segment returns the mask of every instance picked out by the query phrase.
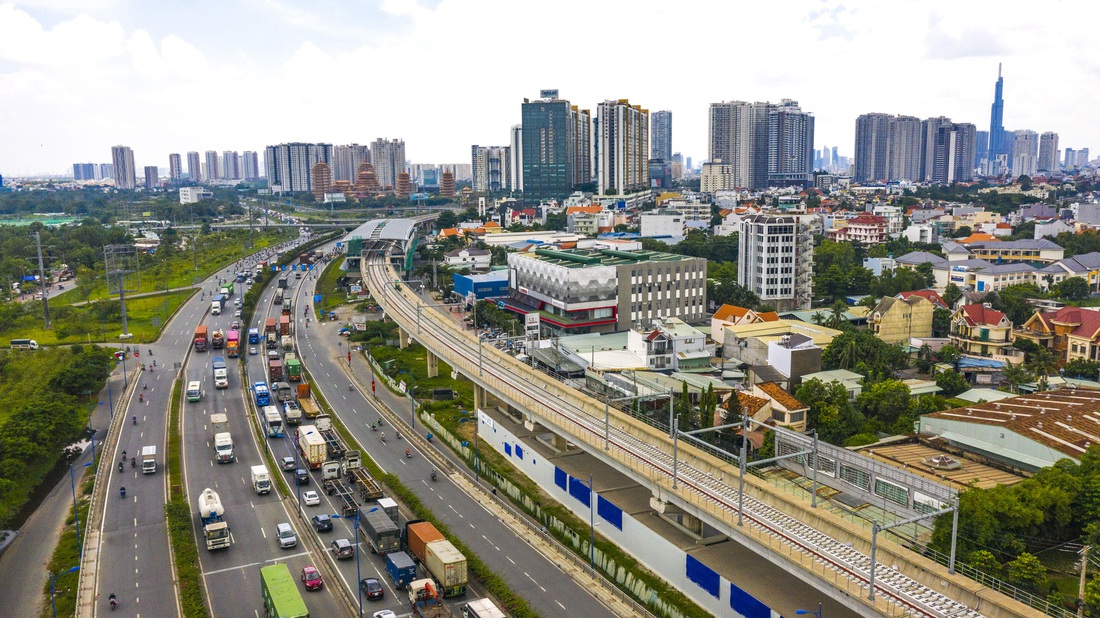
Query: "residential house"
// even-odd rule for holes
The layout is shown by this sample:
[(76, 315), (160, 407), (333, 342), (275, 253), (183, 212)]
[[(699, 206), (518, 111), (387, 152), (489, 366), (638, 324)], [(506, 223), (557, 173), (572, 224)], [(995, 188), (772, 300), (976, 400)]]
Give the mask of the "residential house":
[(711, 359), (714, 353), (714, 344), (708, 344), (706, 335), (677, 318), (665, 318), (659, 320), (655, 320), (651, 329), (631, 329), (628, 333), (627, 350), (646, 360), (647, 366), (654, 371), (670, 370), (675, 371), (686, 371), (694, 369), (709, 368)]
[(1081, 254), (1060, 260), (1039, 270), (1037, 274), (1035, 283), (1044, 289), (1072, 277), (1081, 277), (1085, 279), (1089, 286), (1091, 292), (1100, 292), (1100, 251), (1086, 254)]
[(1033, 262), (1052, 263), (1064, 258), (1064, 249), (1048, 239), (1024, 239), (1011, 241), (991, 240), (970, 240), (977, 235), (973, 235), (969, 238), (956, 241), (945, 241), (941, 245), (949, 261), (963, 261), (969, 259), (980, 259), (995, 263), (1008, 262)]
[(862, 382), (865, 376), (848, 370), (840, 369), (836, 369), (807, 374), (802, 376), (802, 384), (815, 379), (827, 384), (835, 381), (841, 384), (845, 389), (848, 394), (849, 400), (854, 402), (862, 392)]
[(902, 292), (895, 297), (901, 299), (906, 299), (912, 296), (920, 296), (929, 300), (935, 308), (950, 309), (940, 295), (935, 290), (928, 289), (916, 291)]
[(875, 205), (872, 210), (873, 215), (882, 217), (886, 219), (888, 223), (887, 231), (889, 235), (895, 236), (901, 233), (904, 225), (904, 215), (900, 206), (884, 205)]
[(913, 223), (903, 230), (902, 235), (911, 242), (932, 244), (940, 242), (939, 230), (936, 226), (930, 223)]
[(886, 343), (908, 343), (912, 337), (930, 337), (932, 333), (932, 325), (934, 306), (930, 300), (922, 296), (912, 295), (905, 298), (884, 297), (872, 310), (868, 318), (869, 330)]
[(492, 255), (491, 251), (487, 249), (467, 248), (460, 248), (444, 254), (444, 264), (458, 270), (465, 269), (469, 269), (473, 271), (485, 271), (489, 270), (491, 263)]
[(1055, 311), (1044, 312), (1038, 311), (1014, 332), (1016, 337), (1027, 339), (1051, 351), (1056, 362), (1060, 365), (1078, 358), (1100, 361), (1100, 310), (1067, 306)]
[(869, 246), (883, 243), (889, 239), (889, 222), (885, 217), (874, 215), (862, 214), (847, 221), (846, 225), (832, 229), (829, 233), (832, 239), (838, 242), (849, 241), (857, 241), (865, 246)]
[(1014, 339), (1012, 322), (1001, 312), (993, 310), (988, 303), (962, 306), (952, 314), (949, 339), (952, 345), (959, 349), (964, 356), (994, 360), (1009, 363), (1022, 361), (1023, 353), (1012, 347)]
[(751, 395), (763, 399), (767, 399), (770, 404), (770, 418), (778, 425), (784, 426), (799, 432), (806, 431), (806, 417), (809, 411), (810, 407), (800, 402), (777, 384), (770, 382), (764, 382), (753, 385)]

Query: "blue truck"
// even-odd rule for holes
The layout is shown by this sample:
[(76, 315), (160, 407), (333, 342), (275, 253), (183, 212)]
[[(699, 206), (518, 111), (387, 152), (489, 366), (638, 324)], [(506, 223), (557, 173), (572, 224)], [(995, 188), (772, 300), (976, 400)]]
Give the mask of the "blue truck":
[(266, 406), (271, 404), (270, 393), (267, 384), (264, 382), (257, 382), (253, 385), (257, 406)]
[(260, 342), (259, 329), (257, 328), (249, 328), (248, 333), (248, 340), (249, 344), (257, 344)]
[(402, 551), (386, 554), (386, 569), (398, 590), (403, 590), (417, 577), (417, 568), (415, 563), (409, 555)]

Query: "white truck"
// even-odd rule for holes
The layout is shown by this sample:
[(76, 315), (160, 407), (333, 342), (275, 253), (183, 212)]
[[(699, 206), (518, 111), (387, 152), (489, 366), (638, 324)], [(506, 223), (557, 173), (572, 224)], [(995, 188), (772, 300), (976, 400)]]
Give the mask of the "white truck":
[(206, 488), (199, 497), (199, 504), (200, 518), (207, 549), (212, 550), (222, 548), (228, 548), (230, 544), (230, 534), (228, 525), (224, 518), (224, 510), (218, 494), (212, 489)]
[(143, 474), (155, 474), (157, 469), (156, 452), (156, 446), (143, 446), (141, 454), (141, 465)]
[(226, 463), (235, 461), (235, 456), (233, 450), (233, 442), (228, 426), (228, 416), (223, 413), (211, 414), (210, 419), (216, 455), (216, 459), (218, 463)]
[(268, 494), (271, 490), (271, 478), (265, 466), (261, 465), (251, 467), (252, 484), (257, 494)]
[(219, 389), (223, 389), (228, 388), (228, 375), (227, 366), (224, 357), (220, 356), (216, 356), (212, 358), (213, 375), (215, 387)]
[(301, 425), (298, 430), (298, 448), (303, 459), (308, 462), (309, 468), (315, 470), (320, 469), (322, 465), (327, 459), (327, 450), (326, 443), (315, 426), (311, 425)]

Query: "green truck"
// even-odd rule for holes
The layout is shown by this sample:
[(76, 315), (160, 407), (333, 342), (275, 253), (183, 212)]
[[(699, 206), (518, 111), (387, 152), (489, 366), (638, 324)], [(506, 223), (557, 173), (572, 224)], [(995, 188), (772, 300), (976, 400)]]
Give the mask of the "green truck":
[(294, 579), (284, 562), (260, 568), (261, 590), (267, 618), (309, 618), (310, 614), (298, 589)]
[(233, 296), (234, 290), (234, 282), (227, 282), (220, 287), (220, 293), (225, 295), (228, 298)]
[(302, 369), (301, 362), (293, 353), (289, 352), (284, 355), (284, 361), (288, 376), (289, 381), (294, 382), (300, 382), (302, 378)]

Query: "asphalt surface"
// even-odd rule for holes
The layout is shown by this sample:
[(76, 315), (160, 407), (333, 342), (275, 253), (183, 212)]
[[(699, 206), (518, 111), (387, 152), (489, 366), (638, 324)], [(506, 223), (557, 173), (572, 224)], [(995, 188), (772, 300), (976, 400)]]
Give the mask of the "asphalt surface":
[[(413, 446), (411, 459), (403, 455), (409, 443), (395, 439), (394, 428), (388, 420), (384, 429), (388, 439), (382, 444), (379, 432), (371, 432), (370, 425), (381, 417), (367, 393), (349, 389), (346, 375), (347, 345), (337, 334), (340, 326), (337, 322), (303, 324), (302, 309), (305, 305), (299, 299), (294, 310), (300, 356), (314, 379), (313, 388), (320, 390), (345, 425), (366, 451), (385, 471), (396, 475), (473, 551), (478, 555), (541, 615), (614, 616), (602, 603), (523, 539), (518, 537), (489, 511), (441, 474), (436, 482), (430, 481), (431, 463)], [(407, 423), (411, 404), (407, 398), (400, 398), (379, 387), (376, 392), (383, 405), (396, 412)], [(381, 558), (365, 553), (360, 566), (369, 562), (379, 580), (390, 586)], [(342, 570), (349, 581), (354, 581), (354, 561), (343, 561)], [(301, 293), (311, 299), (314, 280), (306, 279)], [(458, 603), (477, 598), (476, 590), (467, 593)], [(382, 607), (373, 602), (366, 615)], [(386, 589), (386, 598), (391, 598), (391, 588)], [(417, 422), (417, 430), (423, 433), (423, 427)], [(356, 362), (355, 371), (364, 371)]]

